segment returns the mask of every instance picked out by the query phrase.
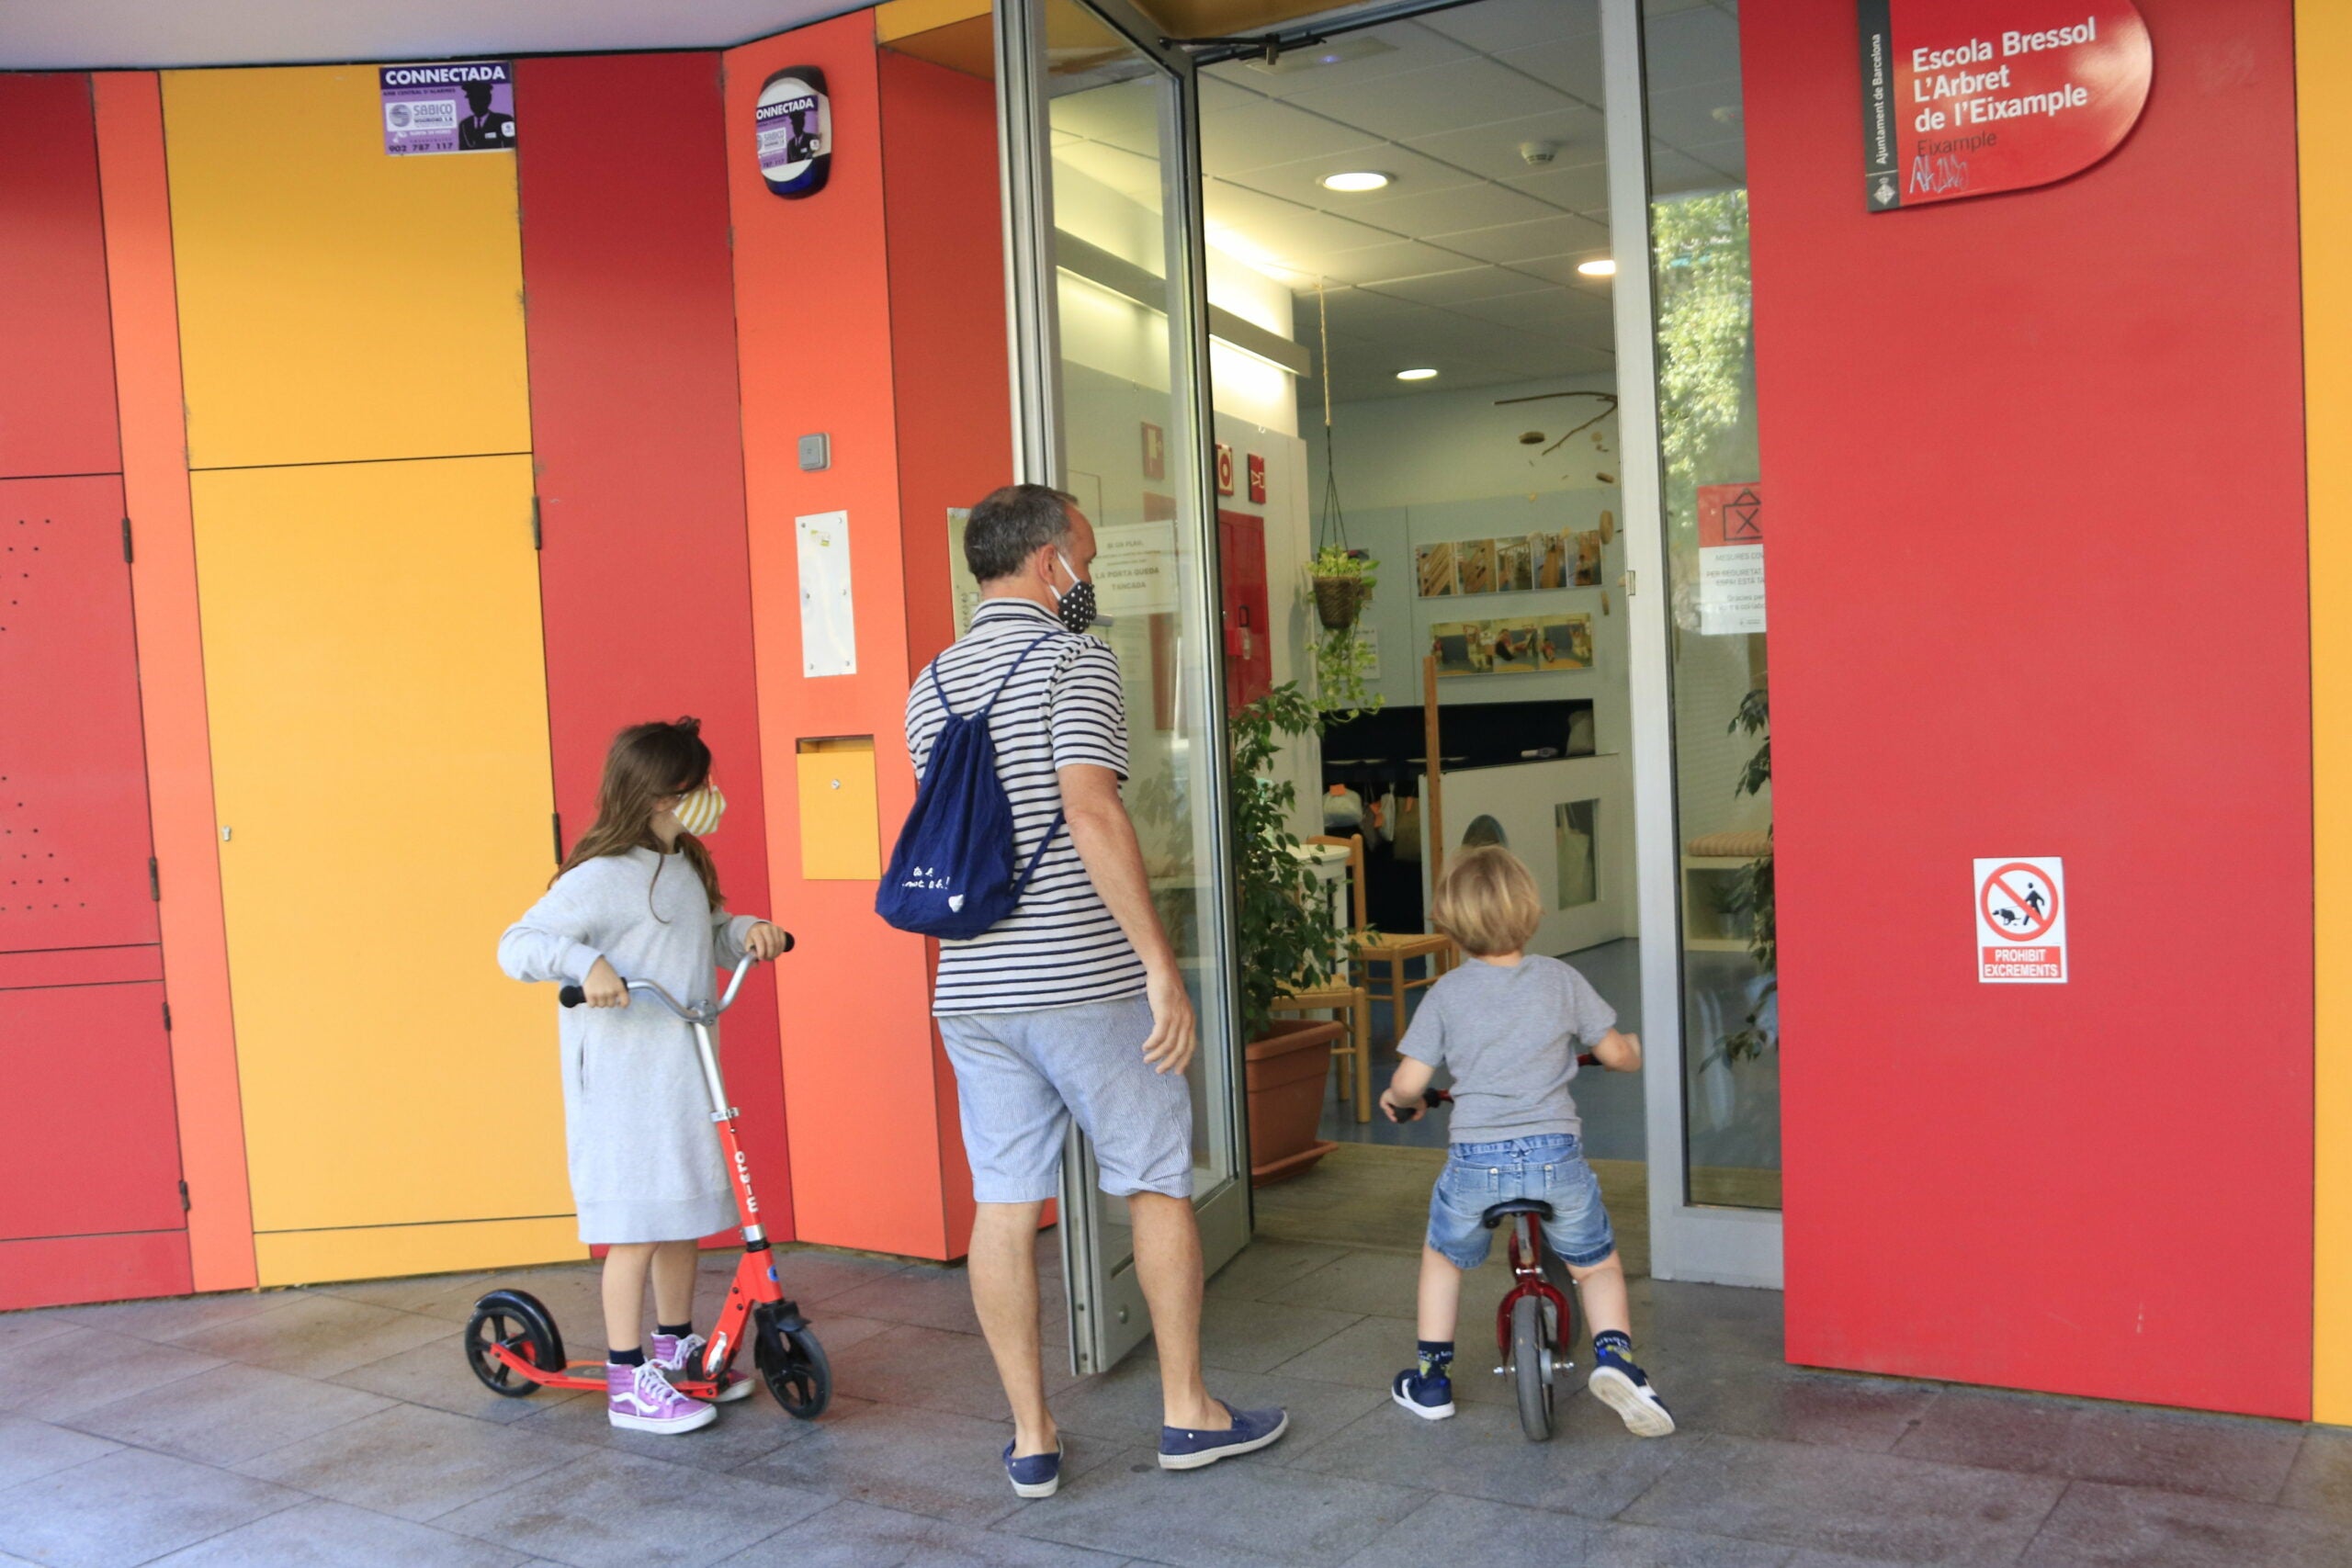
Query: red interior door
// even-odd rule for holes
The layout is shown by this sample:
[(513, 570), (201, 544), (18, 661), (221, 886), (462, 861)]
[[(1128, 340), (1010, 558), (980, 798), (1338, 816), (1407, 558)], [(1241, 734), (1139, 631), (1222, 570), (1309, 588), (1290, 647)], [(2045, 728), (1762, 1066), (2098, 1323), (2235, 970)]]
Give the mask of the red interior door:
[(130, 584), (119, 480), (110, 476), (0, 482), (0, 953), (155, 943), (160, 932), (148, 867), (151, 849)]
[(1272, 685), (1272, 642), (1263, 520), (1254, 515), (1220, 510), (1218, 513), (1221, 591), (1220, 603), (1226, 643), (1226, 683), (1229, 709), (1241, 707), (1270, 693)]

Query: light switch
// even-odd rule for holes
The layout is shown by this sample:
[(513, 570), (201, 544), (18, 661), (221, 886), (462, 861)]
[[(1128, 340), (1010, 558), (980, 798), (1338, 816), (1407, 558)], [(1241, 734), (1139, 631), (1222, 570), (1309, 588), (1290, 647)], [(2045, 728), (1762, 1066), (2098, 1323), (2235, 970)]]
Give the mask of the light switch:
[(798, 466), (802, 471), (821, 471), (830, 468), (830, 439), (828, 434), (820, 433), (802, 435), (797, 442)]

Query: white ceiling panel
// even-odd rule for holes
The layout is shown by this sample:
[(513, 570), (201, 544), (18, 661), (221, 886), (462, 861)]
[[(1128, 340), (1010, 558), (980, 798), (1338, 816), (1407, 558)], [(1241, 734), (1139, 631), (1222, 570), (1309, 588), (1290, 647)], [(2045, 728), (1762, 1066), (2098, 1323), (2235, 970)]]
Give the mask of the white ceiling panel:
[(1576, 214), (1557, 214), (1530, 221), (1429, 236), (1431, 243), (1488, 262), (1511, 263), (1607, 248), (1610, 235), (1605, 226)]
[(1296, 113), (1284, 105), (1267, 99), (1202, 118), (1200, 130), (1204, 167), (1229, 175), (1295, 161), (1382, 146), (1385, 140), (1378, 135), (1316, 116)]
[(1432, 191), (1408, 192), (1362, 208), (1364, 220), (1407, 235), (1427, 235), (1529, 221), (1559, 215), (1559, 209), (1525, 192), (1490, 182), (1480, 182)]
[(1105, 143), (1135, 152), (1156, 155), (1159, 146), (1155, 96), (1144, 84), (1125, 84), (1070, 95), (1056, 99), (1051, 106), (1050, 123), (1056, 133), (1069, 132), (1090, 141)]
[(1538, 115), (1570, 102), (1555, 90), (1480, 55), (1362, 85), (1318, 87), (1293, 95), (1290, 101), (1388, 139), (1407, 141), (1462, 127), (1469, 118), (1494, 120)]
[(1588, 34), (1507, 52), (1497, 56), (1503, 64), (1536, 77), (1556, 89), (1598, 107), (1605, 98), (1604, 74), (1598, 34)]
[(1375, 39), (1390, 47), (1383, 51), (1323, 65), (1272, 71), (1261, 70), (1254, 62), (1234, 61), (1213, 66), (1204, 73), (1271, 96), (1293, 97), (1307, 91), (1370, 85), (1394, 76), (1476, 57), (1475, 51), (1452, 39), (1408, 21), (1347, 37)]
[(1562, 284), (1570, 288), (1583, 291), (1604, 299), (1610, 297), (1609, 280), (1589, 277), (1577, 272), (1577, 267), (1581, 262), (1610, 254), (1607, 250), (1580, 254), (1572, 254), (1518, 262), (1511, 265), (1511, 270), (1548, 282)]
[[(1391, 143), (1375, 141), (1369, 150), (1378, 155), (1359, 157), (1328, 154), (1244, 169), (1228, 169), (1204, 158), (1208, 175), (1225, 178), (1265, 193), (1348, 216), (1364, 213), (1393, 195), (1407, 195), (1480, 183), (1480, 176)], [(1389, 175), (1396, 183), (1382, 192), (1351, 194), (1329, 191), (1317, 182), (1328, 174), (1369, 167)], [(1286, 106), (1276, 106), (1282, 113), (1306, 123), (1316, 118)]]
[(1205, 212), (1211, 223), (1245, 233), (1267, 251), (1279, 254), (1288, 265), (1304, 266), (1311, 275), (1317, 256), (1396, 243), (1403, 236), (1219, 181), (1204, 186)]
[(1738, 31), (1736, 17), (1707, 5), (1648, 19), (1644, 29), (1645, 57), (1648, 81), (1657, 85), (1737, 81), (1739, 74)]
[(1677, 150), (1653, 145), (1651, 159), (1651, 185), (1654, 195), (1664, 196), (1693, 191), (1726, 188), (1738, 182), (1734, 175)]
[(1158, 160), (1098, 142), (1081, 142), (1055, 149), (1055, 164), (1072, 168), (1104, 185), (1155, 213), (1161, 210), (1163, 198), (1163, 170)]
[(1598, 0), (1488, 0), (1423, 17), (1421, 24), (1479, 51), (1492, 53), (1551, 43), (1568, 38), (1598, 34), (1600, 26)]
[(1605, 343), (1612, 314), (1610, 300), (1555, 284), (1541, 286), (1538, 290), (1459, 303), (1449, 308), (1454, 311), (1489, 321), (1582, 336), (1599, 325)]
[(1555, 208), (1580, 212), (1606, 222), (1608, 202), (1608, 175), (1604, 164), (1597, 162), (1565, 167), (1557, 163), (1513, 176), (1503, 182), (1512, 188), (1521, 190)]
[(1484, 265), (1377, 285), (1377, 292), (1421, 306), (1459, 307), (1474, 301), (1492, 300), (1544, 290), (1555, 286), (1547, 282), (1498, 265)]
[(1596, 162), (1605, 158), (1605, 127), (1602, 114), (1592, 107), (1560, 99), (1557, 107), (1537, 115), (1464, 125), (1458, 117), (1452, 127), (1436, 132), (1402, 138), (1412, 149), (1490, 179), (1508, 179), (1534, 172), (1519, 152), (1521, 144), (1532, 141), (1550, 141), (1555, 145), (1555, 165)]
[(1741, 106), (1738, 84), (1736, 80), (1650, 93), (1648, 99), (1649, 130), (1652, 139), (1683, 150), (1740, 135)]
[(1408, 239), (1358, 250), (1331, 253), (1316, 260), (1324, 274), (1338, 282), (1370, 284), (1460, 268), (1465, 259), (1461, 254)]

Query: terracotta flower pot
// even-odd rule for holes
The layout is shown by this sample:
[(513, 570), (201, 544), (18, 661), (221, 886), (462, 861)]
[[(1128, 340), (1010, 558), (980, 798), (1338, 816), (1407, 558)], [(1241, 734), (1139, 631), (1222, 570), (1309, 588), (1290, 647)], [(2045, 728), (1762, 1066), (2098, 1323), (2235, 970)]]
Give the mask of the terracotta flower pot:
[(1282, 1020), (1272, 1023), (1267, 1034), (1245, 1047), (1245, 1069), (1249, 1111), (1252, 1185), (1264, 1185), (1302, 1174), (1337, 1145), (1317, 1137), (1333, 1042), (1344, 1034), (1344, 1025), (1333, 1021)]

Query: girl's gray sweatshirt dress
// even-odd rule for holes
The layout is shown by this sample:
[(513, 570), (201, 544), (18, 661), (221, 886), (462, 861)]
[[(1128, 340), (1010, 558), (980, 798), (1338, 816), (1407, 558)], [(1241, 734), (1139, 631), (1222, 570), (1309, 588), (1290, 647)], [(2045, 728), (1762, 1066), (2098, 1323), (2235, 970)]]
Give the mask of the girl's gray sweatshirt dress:
[[(570, 1169), (581, 1238), (589, 1245), (696, 1239), (736, 1225), (737, 1213), (690, 1027), (651, 998), (634, 994), (626, 1009), (575, 1008), (560, 1011), (560, 1034)], [(714, 970), (740, 962), (753, 918), (710, 908), (701, 882), (684, 854), (635, 848), (582, 863), (560, 877), (535, 907), (503, 934), (499, 946), (500, 967), (517, 981), (582, 983), (597, 957), (605, 957), (623, 978), (656, 981), (686, 1006), (715, 1001), (719, 990)]]

